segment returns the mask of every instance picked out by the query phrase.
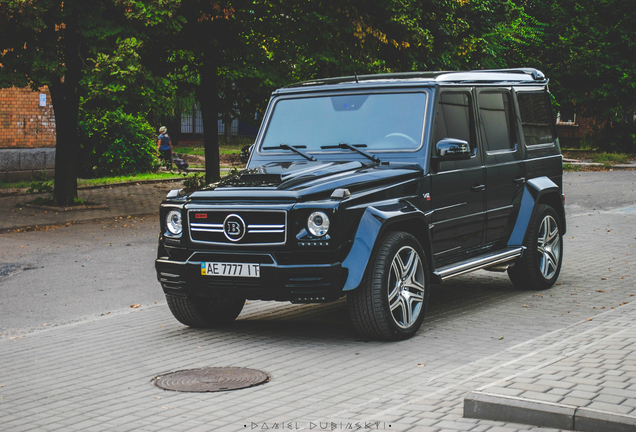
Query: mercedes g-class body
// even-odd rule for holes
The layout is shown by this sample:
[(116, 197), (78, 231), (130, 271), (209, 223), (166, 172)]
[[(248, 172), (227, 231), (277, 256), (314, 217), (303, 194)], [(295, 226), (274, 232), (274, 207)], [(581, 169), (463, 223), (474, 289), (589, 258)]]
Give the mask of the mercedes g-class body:
[(397, 341), (415, 335), (424, 320), (431, 285), (477, 269), (507, 271), (514, 286), (537, 291), (551, 287), (559, 276), (563, 254), (562, 236), (566, 228), (562, 189), (562, 160), (545, 76), (535, 69), (456, 72), (430, 72), (347, 77), (304, 82), (274, 91), (245, 169), (195, 192), (171, 191), (160, 209), (161, 228), (156, 271), (171, 311), (179, 322), (194, 327), (214, 327), (235, 320), (247, 299), (316, 303), (334, 301), (346, 295), (353, 327), (366, 337)]

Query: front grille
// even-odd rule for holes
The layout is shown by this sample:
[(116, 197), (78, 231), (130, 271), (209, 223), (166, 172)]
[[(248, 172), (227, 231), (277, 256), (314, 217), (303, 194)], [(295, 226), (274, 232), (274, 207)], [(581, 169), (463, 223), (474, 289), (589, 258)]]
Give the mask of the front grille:
[(188, 210), (188, 225), (191, 239), (195, 242), (199, 242), (215, 244), (258, 245), (284, 245), (286, 238), (287, 212), (278, 210), (237, 210), (227, 209), (225, 210)]

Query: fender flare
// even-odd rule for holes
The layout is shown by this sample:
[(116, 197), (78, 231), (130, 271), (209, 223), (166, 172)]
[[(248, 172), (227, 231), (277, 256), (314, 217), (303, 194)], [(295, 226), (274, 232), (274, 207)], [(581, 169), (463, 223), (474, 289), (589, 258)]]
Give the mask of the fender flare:
[(552, 180), (545, 176), (531, 179), (526, 182), (521, 201), (520, 209), (511, 235), (508, 242), (508, 247), (523, 246), (523, 244), (529, 223), (535, 209), (542, 200), (542, 198), (552, 194), (557, 195), (557, 199), (551, 200), (550, 204), (557, 207), (555, 210), (559, 216), (562, 232), (565, 233), (566, 224), (565, 215), (565, 211), (561, 195), (561, 190)]
[[(420, 235), (415, 235), (424, 250), (428, 260), (429, 268), (431, 268), (431, 262), (430, 235), (426, 215), (420, 210), (405, 202), (400, 202), (392, 205), (377, 207), (367, 207), (361, 218), (358, 228), (355, 234), (352, 246), (342, 265), (348, 272), (348, 276), (343, 288), (344, 292), (352, 290), (358, 287), (362, 281), (371, 257), (378, 246), (377, 242), (389, 228), (396, 224), (414, 221), (421, 224), (424, 233)], [(422, 235), (427, 236), (421, 239)]]

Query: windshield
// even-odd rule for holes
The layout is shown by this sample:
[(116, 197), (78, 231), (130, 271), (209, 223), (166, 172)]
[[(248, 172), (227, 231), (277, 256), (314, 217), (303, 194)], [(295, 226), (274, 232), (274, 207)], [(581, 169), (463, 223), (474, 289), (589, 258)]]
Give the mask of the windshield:
[(357, 94), (339, 96), (327, 96), (281, 99), (276, 104), (266, 131), (261, 148), (270, 147), (267, 151), (281, 151), (274, 148), (282, 144), (297, 146), (305, 151), (317, 151), (326, 146), (332, 146), (344, 143), (355, 145), (364, 145), (366, 150), (388, 150), (417, 149), (421, 145), (427, 96), (424, 92), (405, 93)]

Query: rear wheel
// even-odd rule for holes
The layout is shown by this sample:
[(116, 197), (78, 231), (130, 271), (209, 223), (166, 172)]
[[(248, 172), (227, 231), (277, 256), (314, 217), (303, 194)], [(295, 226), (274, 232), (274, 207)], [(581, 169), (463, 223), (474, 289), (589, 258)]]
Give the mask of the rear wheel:
[(541, 290), (551, 288), (559, 277), (563, 256), (563, 249), (562, 234), (558, 224), (559, 219), (554, 209), (547, 205), (539, 205), (535, 211), (529, 225), (525, 243), (526, 249), (522, 257), (516, 261), (514, 266), (508, 269), (509, 277), (515, 286), (522, 289), (532, 289)]
[(402, 232), (392, 232), (385, 237), (377, 252), (370, 262), (365, 279), (359, 287), (348, 294), (348, 306), (353, 325), (359, 333), (374, 339), (389, 340), (404, 340), (414, 335), (422, 324), (427, 306), (429, 294), (429, 278), (425, 255), (419, 242), (410, 234)]
[(231, 323), (236, 319), (244, 307), (245, 299), (215, 299), (192, 297), (181, 297), (166, 295), (168, 305), (174, 317), (181, 323), (194, 328), (210, 328), (217, 327)]

